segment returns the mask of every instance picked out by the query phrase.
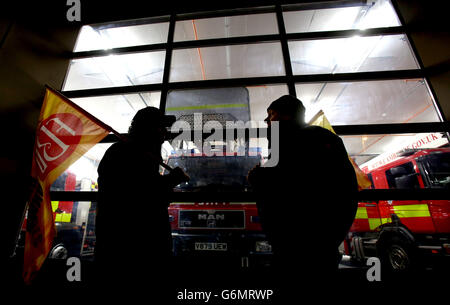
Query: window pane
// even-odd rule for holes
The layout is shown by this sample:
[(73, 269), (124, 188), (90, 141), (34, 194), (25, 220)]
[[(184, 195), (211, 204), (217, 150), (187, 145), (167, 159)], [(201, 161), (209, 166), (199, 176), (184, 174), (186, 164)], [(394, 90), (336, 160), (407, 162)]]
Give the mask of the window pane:
[(402, 189), (419, 189), (420, 187), (419, 180), (418, 180), (413, 162), (409, 161), (401, 164), (393, 166), (388, 169), (383, 170), (381, 173), (386, 176), (389, 188)]
[[(450, 151), (448, 140), (444, 133), (421, 133), (417, 134), (383, 135), (342, 136), (344, 143), (349, 154), (364, 172), (371, 174), (374, 188), (379, 189), (393, 188), (400, 189), (435, 188), (448, 188), (450, 184), (450, 173), (449, 169)], [(420, 177), (418, 181), (416, 177)]]
[(389, 35), (387, 36), (379, 36), (361, 37), (357, 36), (346, 38), (317, 40), (295, 41), (288, 42), (291, 57), (293, 73), (298, 74), (343, 73), (409, 69), (416, 69), (418, 67), (405, 35)]
[(83, 26), (80, 31), (74, 51), (76, 52), (103, 49), (108, 49), (122, 47), (150, 44), (165, 43), (167, 39), (169, 22), (164, 23), (158, 23), (138, 25), (128, 26), (120, 26), (108, 25), (108, 27), (102, 26)]
[(106, 96), (79, 98), (72, 99), (72, 101), (94, 116), (121, 133), (126, 133), (130, 125), (132, 119), (138, 110), (148, 106), (151, 106), (159, 108), (161, 92), (145, 92), (147, 93), (131, 94)]
[(252, 121), (260, 122), (263, 124), (259, 127), (266, 127), (264, 120), (267, 116), (267, 107), (275, 100), (284, 95), (289, 94), (287, 85), (263, 85), (259, 86), (255, 86), (247, 87), (249, 93), (250, 101), (250, 115)]
[(190, 49), (186, 49), (174, 50), (173, 54), (170, 77), (170, 82), (185, 81), (235, 78), (248, 77), (273, 76), (279, 76), (285, 74), (281, 47), (280, 43), (262, 43), (264, 44), (236, 45)]
[(178, 118), (196, 113), (209, 114), (222, 114), (229, 120), (240, 120), (244, 122), (250, 121), (261, 122), (265, 126), (263, 122), (267, 115), (267, 108), (271, 102), (283, 95), (288, 94), (288, 89), (286, 85), (261, 85), (254, 86), (231, 88), (197, 89), (193, 90), (173, 90), (169, 92), (166, 104), (166, 113), (174, 115)]
[(196, 40), (218, 38), (224, 38), (244, 36), (262, 35), (267, 34), (274, 34), (278, 33), (277, 23), (275, 14), (271, 13), (272, 14), (257, 14), (237, 16), (232, 16), (213, 18), (177, 21), (175, 29), (174, 41), (179, 41)]
[(67, 75), (63, 90), (70, 90), (87, 89), (109, 87), (139, 85), (144, 84), (161, 83), (163, 74), (165, 51), (157, 52), (138, 53), (122, 55), (112, 55), (106, 56), (72, 60)]
[(302, 32), (331, 31), (353, 29), (359, 29), (361, 30), (369, 28), (386, 27), (399, 26), (400, 23), (390, 1), (382, 0), (377, 1), (371, 1), (374, 5), (363, 5), (359, 6), (314, 10), (288, 11), (283, 13), (287, 33)]
[[(250, 105), (250, 117), (252, 122), (252, 127), (259, 128), (263, 128), (268, 127), (264, 120), (267, 116), (267, 108), (272, 102), (280, 97), (289, 93), (287, 85), (262, 85), (260, 86), (254, 86), (246, 87), (249, 93)], [(266, 138), (258, 138), (256, 139), (250, 139), (250, 147), (260, 147), (262, 155), (266, 160), (269, 154), (268, 149), (268, 142)]]
[(84, 260), (91, 260), (94, 258), (95, 234), (96, 202), (66, 202), (52, 201), (52, 206), (55, 223), (56, 234), (48, 257), (51, 259), (62, 259), (61, 255), (66, 249), (67, 253), (67, 257), (78, 257)]
[(363, 135), (341, 136), (349, 155), (354, 158), (357, 164), (364, 170), (371, 171), (379, 167), (384, 166), (402, 157), (401, 152), (405, 150), (417, 150), (443, 147), (449, 143), (446, 137), (443, 133), (419, 133), (417, 134), (380, 135)]
[[(235, 88), (222, 88), (204, 89), (182, 90), (174, 90), (169, 92), (166, 104), (166, 114), (175, 115), (178, 119), (182, 119), (190, 123), (194, 122), (193, 116), (200, 113), (204, 116), (201, 118), (205, 121), (216, 120), (224, 125), (226, 121), (241, 121), (246, 122), (250, 120), (249, 91), (244, 87), (239, 87)], [(201, 128), (202, 125), (195, 123), (193, 126)]]
[(97, 169), (98, 165), (106, 151), (111, 145), (111, 143), (102, 143), (94, 146), (80, 158), (75, 162), (62, 174), (55, 180), (50, 189), (52, 191), (98, 191), (97, 178), (98, 178)]
[[(263, 121), (267, 115), (266, 109), (271, 102), (277, 98), (288, 93), (287, 85), (264, 85), (259, 86), (228, 88), (199, 89), (191, 90), (174, 90), (169, 92), (166, 105), (166, 113), (176, 116), (178, 120), (185, 121), (196, 129), (201, 129), (206, 122), (211, 121), (218, 121), (224, 128), (228, 122), (242, 121), (245, 125), (248, 121), (250, 126), (254, 128), (267, 126)], [(255, 138), (250, 140), (250, 148), (260, 151), (265, 158), (268, 154), (266, 138)], [(192, 150), (198, 153), (203, 149), (191, 140), (185, 143), (173, 144), (174, 147), (166, 147), (167, 152), (174, 151), (177, 147), (185, 149), (189, 151)], [(241, 142), (238, 146), (229, 147), (229, 151), (234, 151), (238, 152), (238, 148), (242, 148)], [(216, 143), (222, 147), (225, 143)]]
[(306, 121), (313, 117), (319, 110), (323, 110), (332, 125), (373, 124), (425, 122), (438, 122), (439, 118), (427, 86), (423, 79), (408, 79), (404, 80), (394, 80), (361, 82), (327, 83), (296, 84), (297, 95), (306, 107)]

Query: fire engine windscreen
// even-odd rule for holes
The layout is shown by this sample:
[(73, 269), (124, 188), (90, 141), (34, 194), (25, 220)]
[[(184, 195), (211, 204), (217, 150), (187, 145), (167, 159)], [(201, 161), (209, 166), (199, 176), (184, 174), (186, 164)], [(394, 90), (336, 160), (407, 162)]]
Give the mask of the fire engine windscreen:
[(172, 167), (181, 167), (190, 177), (190, 182), (181, 184), (176, 187), (175, 191), (243, 191), (248, 190), (249, 186), (246, 178), (249, 170), (261, 163), (261, 156), (257, 156), (213, 156), (209, 157), (201, 156), (191, 156), (169, 157), (168, 165)]
[(418, 160), (424, 166), (425, 170), (428, 174), (428, 181), (429, 187), (434, 188), (443, 188), (450, 189), (450, 153), (434, 153), (423, 157)]

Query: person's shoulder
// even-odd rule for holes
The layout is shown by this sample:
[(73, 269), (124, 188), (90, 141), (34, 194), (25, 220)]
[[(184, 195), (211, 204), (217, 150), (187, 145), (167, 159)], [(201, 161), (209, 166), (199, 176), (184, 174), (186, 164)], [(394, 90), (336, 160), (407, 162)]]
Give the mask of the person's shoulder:
[(106, 151), (104, 155), (103, 159), (113, 159), (117, 156), (121, 156), (125, 154), (129, 151), (130, 151), (130, 146), (128, 143), (121, 141), (120, 141), (111, 145)]
[(307, 133), (312, 134), (319, 136), (324, 136), (334, 137), (338, 136), (329, 130), (319, 126), (310, 125), (303, 127), (303, 131)]
[(128, 144), (122, 141), (120, 141), (111, 145), (106, 151), (101, 160), (97, 170), (99, 174), (103, 173), (111, 168), (117, 168), (118, 164), (122, 164), (122, 160), (127, 157), (130, 153), (129, 154), (130, 149)]
[(316, 139), (314, 140), (323, 141), (329, 143), (333, 143), (336, 145), (341, 145), (342, 144), (342, 140), (338, 135), (331, 131), (322, 127), (318, 126), (307, 126), (303, 128), (304, 132), (310, 137)]
[(107, 153), (108, 151), (111, 152), (120, 151), (126, 149), (128, 149), (128, 144), (126, 142), (122, 141), (119, 141), (114, 143), (107, 149)]

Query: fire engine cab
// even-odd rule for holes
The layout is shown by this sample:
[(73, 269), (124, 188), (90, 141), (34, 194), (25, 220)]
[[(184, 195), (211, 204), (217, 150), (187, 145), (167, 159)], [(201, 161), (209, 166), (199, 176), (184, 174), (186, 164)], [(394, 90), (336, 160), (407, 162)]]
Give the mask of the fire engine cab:
[[(270, 255), (271, 247), (267, 242), (261, 228), (255, 202), (172, 202), (168, 209), (172, 232), (173, 242), (173, 251), (175, 256), (197, 256), (234, 257), (258, 257)], [(168, 157), (168, 165), (172, 167), (181, 167), (190, 177), (190, 181), (176, 187), (175, 191), (181, 192), (186, 191), (226, 192), (245, 191), (249, 188), (246, 178), (248, 171), (257, 165), (260, 165), (263, 159), (260, 153), (241, 155), (234, 153), (223, 153), (219, 155), (207, 156), (201, 153), (178, 156), (174, 155)], [(255, 262), (260, 260), (255, 258)]]
[[(370, 256), (377, 256), (386, 271), (397, 273), (409, 271), (419, 267), (423, 268), (425, 262), (436, 261), (428, 258), (439, 258), (447, 263), (450, 256), (450, 200), (380, 200), (375, 202), (359, 202), (355, 219), (344, 245), (347, 254), (356, 260), (361, 261)], [(382, 162), (378, 160), (362, 167), (372, 182), (372, 189), (420, 189), (429, 188), (450, 190), (450, 150), (447, 143), (446, 147), (427, 149), (407, 149), (401, 152), (388, 156), (389, 160)]]

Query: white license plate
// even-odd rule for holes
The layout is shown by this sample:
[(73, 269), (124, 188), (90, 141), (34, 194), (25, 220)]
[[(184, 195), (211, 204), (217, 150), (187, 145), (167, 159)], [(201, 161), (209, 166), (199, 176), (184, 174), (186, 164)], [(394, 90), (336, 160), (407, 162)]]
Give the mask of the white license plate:
[(196, 242), (195, 245), (195, 250), (202, 251), (227, 251), (227, 243), (222, 243), (204, 242)]

